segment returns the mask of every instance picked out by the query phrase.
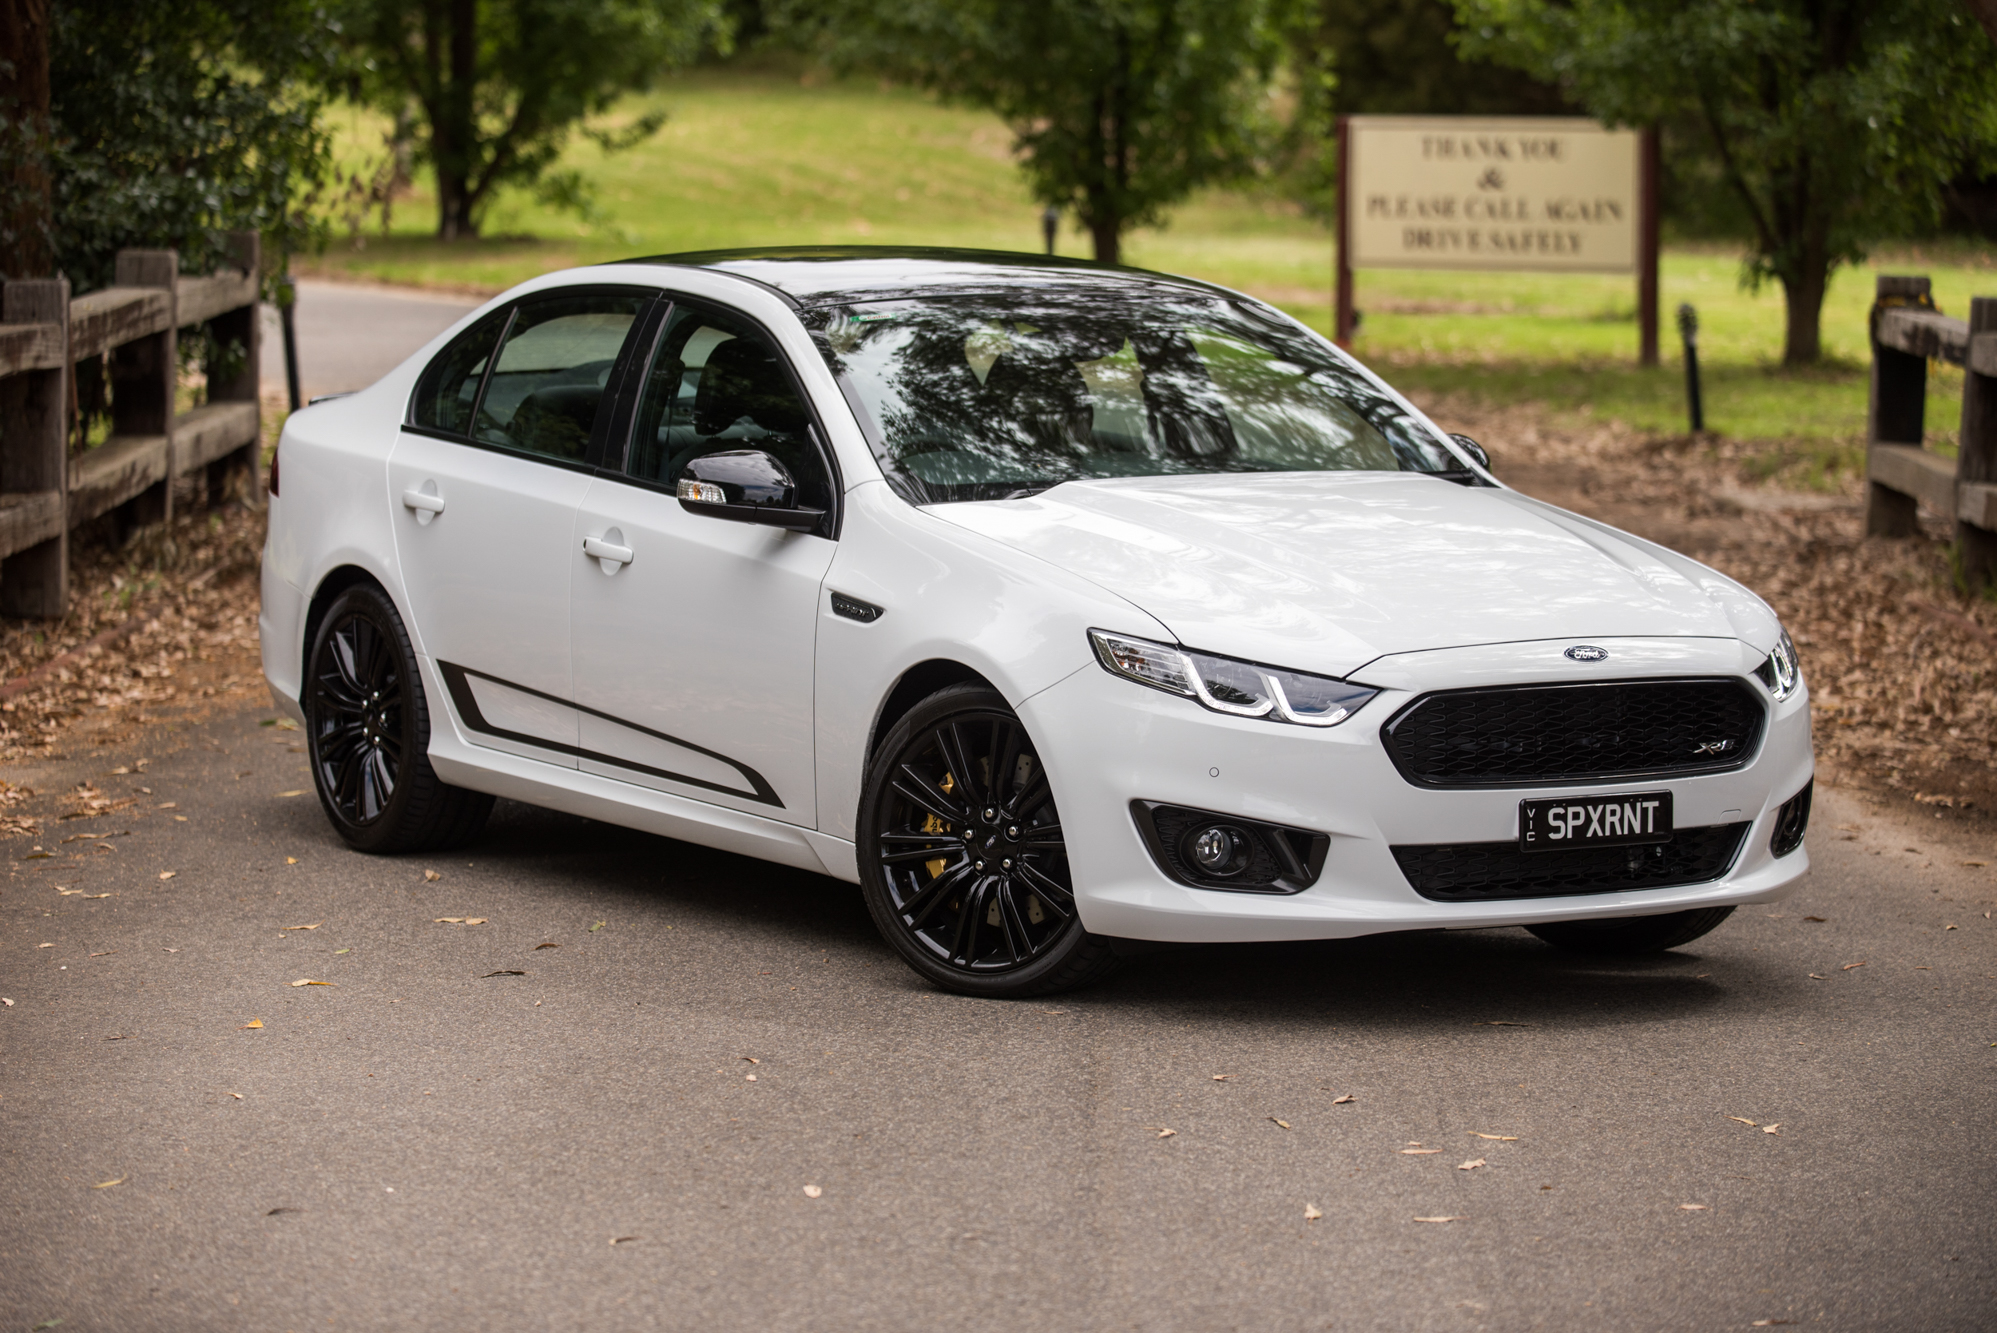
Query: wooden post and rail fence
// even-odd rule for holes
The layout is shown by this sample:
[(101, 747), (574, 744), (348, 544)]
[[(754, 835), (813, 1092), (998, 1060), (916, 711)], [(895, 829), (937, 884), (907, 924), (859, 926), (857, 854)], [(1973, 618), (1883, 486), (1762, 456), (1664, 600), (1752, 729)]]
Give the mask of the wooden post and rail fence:
[[(1935, 309), (1928, 277), (1879, 275), (1871, 321), (1872, 361), (1868, 437), (1866, 535), (1902, 538), (1916, 533), (1919, 504), (1954, 522), (1964, 580), (1973, 588), (1997, 584), (1997, 297), (1972, 298), (1968, 320), (1948, 318)], [(1924, 447), (1928, 365), (1933, 358), (1965, 369), (1957, 458), (1953, 461)]]
[[(253, 497), (260, 458), (258, 318), (260, 251), (256, 232), (231, 233), (228, 266), (209, 276), (183, 276), (174, 250), (124, 250), (116, 256), (114, 286), (72, 299), (67, 278), (9, 281), (0, 292), (0, 616), (56, 618), (67, 612), (70, 530), (119, 507), (132, 525), (171, 521), (175, 479), (205, 469), (209, 501), (220, 499), (236, 476), (246, 477)], [(178, 330), (206, 323), (218, 341), (241, 346), (245, 355), (221, 379), (211, 366), (204, 405), (176, 412)], [(110, 435), (100, 445), (72, 454), (69, 445), (75, 366), (102, 355), (111, 390)]]

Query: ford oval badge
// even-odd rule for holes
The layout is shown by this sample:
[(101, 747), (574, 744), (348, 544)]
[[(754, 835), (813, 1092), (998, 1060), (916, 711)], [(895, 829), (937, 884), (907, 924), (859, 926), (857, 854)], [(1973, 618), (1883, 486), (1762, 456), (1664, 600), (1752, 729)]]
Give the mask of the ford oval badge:
[(1605, 649), (1590, 645), (1578, 645), (1567, 649), (1564, 654), (1567, 658), (1579, 662), (1598, 662), (1607, 659), (1609, 654)]

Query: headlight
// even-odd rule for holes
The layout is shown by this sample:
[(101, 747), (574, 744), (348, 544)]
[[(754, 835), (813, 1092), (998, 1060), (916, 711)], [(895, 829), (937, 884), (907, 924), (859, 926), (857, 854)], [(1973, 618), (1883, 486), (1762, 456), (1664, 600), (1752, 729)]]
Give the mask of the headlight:
[(1235, 716), (1259, 718), (1307, 726), (1329, 727), (1342, 722), (1379, 691), (1333, 678), (1268, 667), (1092, 629), (1087, 632), (1100, 664), (1112, 673), (1168, 693), (1193, 698), (1212, 711)]
[(1778, 701), (1785, 700), (1793, 695), (1801, 683), (1800, 665), (1792, 639), (1786, 629), (1781, 635), (1777, 645), (1756, 673), (1768, 687), (1773, 698)]

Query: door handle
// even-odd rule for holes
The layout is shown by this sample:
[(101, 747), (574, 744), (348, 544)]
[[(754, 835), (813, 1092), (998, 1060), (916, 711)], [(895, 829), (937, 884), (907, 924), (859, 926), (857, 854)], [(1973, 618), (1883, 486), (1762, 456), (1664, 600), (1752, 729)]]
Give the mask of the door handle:
[(607, 540), (593, 537), (585, 537), (582, 544), (585, 556), (621, 565), (633, 563), (634, 553), (631, 547), (615, 544)]
[(435, 515), (442, 513), (445, 508), (445, 500), (433, 490), (425, 491), (410, 489), (403, 492), (402, 501), (408, 509)]

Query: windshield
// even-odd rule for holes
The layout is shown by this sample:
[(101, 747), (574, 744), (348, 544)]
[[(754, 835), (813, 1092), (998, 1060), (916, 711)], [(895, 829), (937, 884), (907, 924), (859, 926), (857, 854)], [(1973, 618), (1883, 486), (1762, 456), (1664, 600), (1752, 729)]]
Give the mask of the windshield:
[(1253, 305), (1191, 291), (1050, 287), (1007, 293), (852, 303), (803, 313), (855, 405), (883, 469), (907, 498), (919, 503), (1018, 497), (1073, 479), (1195, 473), (1360, 470), (1447, 472), (1463, 468), (1426, 427), (1308, 334)]

